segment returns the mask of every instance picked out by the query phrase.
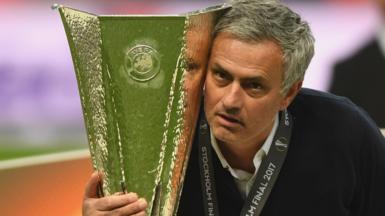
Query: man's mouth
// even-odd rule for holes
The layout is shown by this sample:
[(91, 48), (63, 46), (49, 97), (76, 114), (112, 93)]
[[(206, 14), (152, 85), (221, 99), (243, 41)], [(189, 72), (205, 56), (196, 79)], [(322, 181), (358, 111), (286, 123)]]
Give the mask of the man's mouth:
[(217, 113), (218, 116), (224, 120), (230, 123), (231, 124), (238, 124), (244, 126), (243, 122), (239, 119), (237, 118), (224, 113)]

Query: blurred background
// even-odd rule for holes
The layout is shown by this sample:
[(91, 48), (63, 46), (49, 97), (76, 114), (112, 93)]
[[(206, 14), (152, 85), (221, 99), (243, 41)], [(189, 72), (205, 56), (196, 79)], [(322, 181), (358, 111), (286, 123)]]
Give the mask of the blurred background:
[[(124, 1), (88, 0), (79, 1), (17, 0), (0, 0), (0, 211), (2, 215), (80, 215), (81, 198), (84, 185), (91, 172), (91, 165), (89, 161), (85, 130), (75, 75), (67, 41), (58, 11), (50, 9), (52, 4), (56, 3), (97, 14), (178, 14), (225, 2), (218, 0), (193, 1), (181, 0)], [(345, 58), (358, 49), (377, 32), (382, 20), (373, 0), (286, 0), (285, 2), (309, 22), (316, 39), (315, 55), (306, 75), (304, 85), (311, 88), (327, 91), (330, 84), (333, 65), (339, 60)], [(38, 200), (30, 204), (31, 198)]]

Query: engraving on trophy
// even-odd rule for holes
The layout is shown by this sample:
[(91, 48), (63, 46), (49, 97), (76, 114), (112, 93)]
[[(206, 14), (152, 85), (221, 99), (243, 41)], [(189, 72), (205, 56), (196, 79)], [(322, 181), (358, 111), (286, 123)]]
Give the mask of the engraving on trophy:
[(160, 61), (158, 52), (152, 47), (147, 45), (137, 45), (127, 51), (125, 58), (125, 64), (124, 66), (126, 71), (131, 78), (137, 81), (143, 82), (148, 81), (155, 77), (159, 73), (160, 69)]

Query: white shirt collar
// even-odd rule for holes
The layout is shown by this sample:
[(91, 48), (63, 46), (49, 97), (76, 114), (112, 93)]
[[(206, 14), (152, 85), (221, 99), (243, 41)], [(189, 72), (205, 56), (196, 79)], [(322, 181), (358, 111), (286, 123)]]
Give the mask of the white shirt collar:
[[(274, 136), (278, 127), (279, 118), (277, 113), (275, 118), (273, 127), (269, 135), (265, 141), (261, 148), (255, 155), (253, 159), (253, 163), (256, 169), (255, 168), (255, 173), (256, 173), (260, 165), (260, 163), (263, 157), (267, 155), (271, 146)], [(224, 157), (220, 150), (217, 142), (213, 134), (211, 132), (211, 144), (215, 151), (223, 167), (224, 168), (229, 170), (233, 177), (238, 179), (249, 178), (252, 174), (247, 175), (247, 172), (240, 170), (234, 169), (229, 165), (227, 161)], [(242, 173), (241, 176), (238, 174)]]
[(377, 34), (377, 39), (379, 43), (380, 49), (381, 50), (384, 57), (385, 57), (385, 23), (379, 30)]

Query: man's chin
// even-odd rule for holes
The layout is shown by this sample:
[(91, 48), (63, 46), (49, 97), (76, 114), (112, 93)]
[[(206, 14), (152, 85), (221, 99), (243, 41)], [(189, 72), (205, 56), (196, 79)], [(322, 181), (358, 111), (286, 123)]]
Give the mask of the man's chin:
[(212, 132), (215, 138), (220, 141), (225, 142), (231, 142), (235, 140), (236, 138), (236, 134), (235, 134), (231, 131), (224, 127), (214, 127), (216, 128), (212, 128)]

